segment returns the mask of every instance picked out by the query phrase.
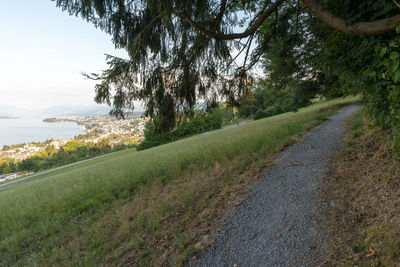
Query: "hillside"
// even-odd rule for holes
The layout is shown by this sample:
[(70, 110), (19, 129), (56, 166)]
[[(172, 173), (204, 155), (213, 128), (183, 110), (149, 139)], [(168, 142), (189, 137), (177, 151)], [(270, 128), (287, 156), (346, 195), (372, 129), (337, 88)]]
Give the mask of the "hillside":
[(274, 155), (278, 151), (295, 140), (303, 133), (320, 123), (340, 105), (358, 100), (356, 98), (345, 98), (316, 104), (293, 113), (287, 113), (256, 121), (241, 126), (215, 131), (208, 134), (195, 136), (140, 152), (123, 151), (97, 161), (89, 162), (59, 171), (56, 176), (0, 192), (0, 250), (2, 266), (35, 264), (40, 265), (90, 265), (126, 263), (136, 265), (178, 265), (185, 262), (207, 243), (201, 239), (209, 230), (210, 222), (227, 200), (235, 200), (239, 194), (244, 194), (242, 185), (250, 181)]
[(399, 210), (400, 204), (400, 161), (393, 147), (393, 135), (389, 129), (383, 129), (379, 127), (372, 127), (372, 121), (364, 112), (360, 112), (352, 119), (350, 130), (345, 143), (332, 165), (332, 180), (327, 195), (329, 206), (329, 211), (326, 215), (326, 226), (329, 231), (328, 246), (326, 261), (328, 266), (400, 266), (400, 214)]

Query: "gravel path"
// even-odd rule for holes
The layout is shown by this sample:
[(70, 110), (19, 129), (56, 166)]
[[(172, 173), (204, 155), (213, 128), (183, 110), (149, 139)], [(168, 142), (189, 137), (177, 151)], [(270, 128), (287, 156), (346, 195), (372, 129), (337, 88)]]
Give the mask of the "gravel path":
[(211, 245), (200, 258), (189, 263), (188, 266), (232, 266), (236, 265), (240, 267), (259, 266), (283, 266), (287, 267), (308, 266), (317, 266), (321, 264), (321, 257), (324, 241), (324, 235), (319, 222), (319, 210), (324, 207), (323, 197), (326, 177), (329, 161), (337, 152), (344, 139), (345, 128), (342, 122), (361, 108), (357, 105), (351, 105), (346, 107), (317, 128), (306, 134), (302, 140), (287, 148), (273, 166), (266, 168), (263, 174), (257, 182), (248, 189), (248, 194), (241, 205), (233, 210), (233, 216), (226, 220), (222, 229), (216, 237)]

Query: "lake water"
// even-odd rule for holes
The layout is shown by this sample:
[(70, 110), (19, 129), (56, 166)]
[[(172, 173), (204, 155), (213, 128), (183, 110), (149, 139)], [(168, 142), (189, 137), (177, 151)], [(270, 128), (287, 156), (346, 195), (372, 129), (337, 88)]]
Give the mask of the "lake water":
[(0, 149), (5, 145), (18, 144), (31, 142), (44, 141), (51, 138), (55, 140), (58, 139), (71, 138), (85, 132), (83, 126), (72, 122), (61, 122), (49, 123), (43, 122), (44, 118), (38, 117), (22, 117), (18, 118), (0, 118)]

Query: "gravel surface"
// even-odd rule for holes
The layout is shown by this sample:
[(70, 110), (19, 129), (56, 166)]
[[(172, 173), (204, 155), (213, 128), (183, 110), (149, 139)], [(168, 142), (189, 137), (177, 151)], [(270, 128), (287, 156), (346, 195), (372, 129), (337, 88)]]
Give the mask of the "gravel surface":
[(271, 167), (265, 169), (259, 180), (253, 185), (248, 188), (248, 194), (241, 205), (234, 209), (233, 216), (223, 222), (224, 226), (215, 238), (211, 246), (196, 260), (190, 262), (188, 266), (237, 266), (241, 267), (258, 266), (317, 266), (321, 264), (321, 255), (323, 251), (324, 234), (320, 226), (319, 210), (327, 207), (323, 199), (325, 182), (330, 159), (337, 153), (344, 139), (345, 128), (343, 122), (361, 108), (357, 105), (351, 105), (346, 107), (340, 112), (333, 116), (329, 120), (305, 135), (302, 140), (287, 148)]

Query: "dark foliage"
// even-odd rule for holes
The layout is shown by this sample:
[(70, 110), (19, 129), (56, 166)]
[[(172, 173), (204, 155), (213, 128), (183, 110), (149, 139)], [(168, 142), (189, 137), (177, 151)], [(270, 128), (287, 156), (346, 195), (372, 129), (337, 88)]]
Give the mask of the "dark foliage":
[(256, 120), (272, 116), (280, 114), (284, 112), (284, 110), (279, 106), (275, 106), (277, 107), (273, 107), (263, 110), (259, 110), (255, 113), (254, 118)]
[[(396, 129), (399, 124), (398, 113), (398, 40), (393, 30), (400, 22), (399, 8), (395, 1), (379, 0), (329, 0), (325, 1), (311, 0), (194, 0), (137, 0), (54, 0), (59, 7), (92, 23), (112, 36), (115, 46), (127, 50), (129, 59), (106, 56), (109, 69), (100, 74), (87, 74), (90, 78), (98, 80), (96, 87), (96, 102), (113, 105), (112, 114), (121, 117), (133, 106), (133, 100), (144, 101), (147, 116), (151, 116), (156, 134), (162, 134), (174, 130), (182, 121), (180, 117), (182, 113), (187, 117), (194, 116), (194, 108), (199, 99), (208, 103), (216, 103), (222, 99), (240, 108), (242, 113), (247, 115), (264, 109), (269, 105), (253, 109), (248, 97), (253, 80), (249, 71), (262, 57), (267, 78), (263, 84), (274, 98), (273, 104), (281, 106), (285, 110), (295, 110), (309, 103), (314, 96), (337, 96), (343, 93), (361, 93), (369, 111), (379, 124)], [(231, 54), (233, 50), (242, 52), (243, 59), (239, 66)], [(380, 55), (378, 50), (385, 48), (385, 52)]]
[(145, 135), (145, 140), (137, 146), (137, 150), (143, 150), (152, 147), (171, 142), (196, 134), (212, 130), (221, 129), (224, 119), (223, 109), (216, 109), (211, 112), (204, 112), (198, 110), (194, 116), (180, 124), (177, 128), (172, 131), (160, 134), (156, 131), (156, 127), (154, 121), (150, 121), (146, 124)]
[[(400, 61), (399, 57), (400, 49), (400, 36), (395, 32), (375, 37), (350, 36), (320, 25), (318, 39), (321, 49), (319, 56), (315, 59), (318, 67), (328, 79), (334, 81), (335, 88), (341, 88), (342, 92), (348, 94), (361, 94), (368, 114), (373, 118), (375, 123), (382, 127), (391, 129), (394, 137), (394, 146), (398, 152), (400, 148), (400, 115), (400, 71), (399, 67)], [(342, 16), (347, 16), (349, 22), (363, 18), (379, 19), (399, 12), (400, 8), (396, 7), (393, 2), (387, 1), (326, 1), (333, 12), (342, 12)]]
[[(133, 100), (145, 102), (146, 114), (152, 118), (158, 133), (172, 130), (176, 125), (178, 113), (183, 112), (190, 114), (199, 98), (207, 102), (215, 102), (218, 97), (225, 97), (234, 102), (248, 83), (247, 73), (241, 69), (231, 67), (231, 49), (244, 46), (236, 41), (222, 41), (205, 36), (191, 26), (182, 16), (189, 16), (203, 26), (222, 33), (227, 33), (240, 24), (240, 19), (234, 14), (240, 10), (246, 12), (255, 12), (262, 1), (229, 1), (222, 6), (218, 1), (201, 0), (191, 1), (168, 1), (142, 0), (138, 1), (116, 0), (90, 0), (86, 1), (64, 0), (57, 0), (57, 5), (71, 14), (78, 15), (113, 36), (115, 47), (127, 49), (130, 59), (122, 59), (107, 55), (109, 69), (100, 74), (89, 74), (86, 76), (99, 81), (96, 87), (96, 102), (113, 105), (112, 115), (123, 117), (126, 111), (133, 108)], [(228, 15), (223, 14), (223, 11), (230, 11)]]

